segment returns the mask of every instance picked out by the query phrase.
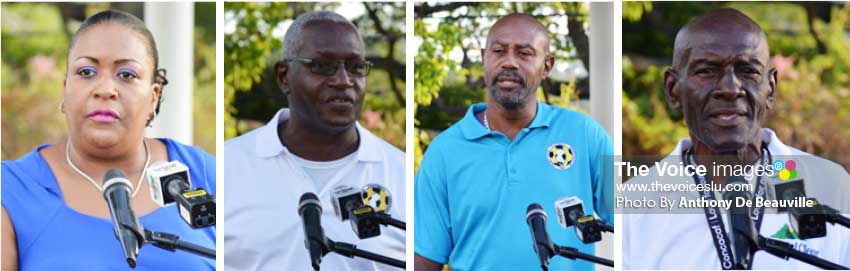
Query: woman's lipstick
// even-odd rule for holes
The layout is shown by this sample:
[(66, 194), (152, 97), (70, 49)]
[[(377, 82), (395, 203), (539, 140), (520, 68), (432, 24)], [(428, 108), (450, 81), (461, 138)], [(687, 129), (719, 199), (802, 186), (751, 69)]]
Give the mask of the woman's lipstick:
[(99, 109), (91, 112), (87, 115), (87, 117), (97, 122), (105, 123), (109, 123), (114, 122), (120, 119), (117, 113), (117, 112), (107, 109)]

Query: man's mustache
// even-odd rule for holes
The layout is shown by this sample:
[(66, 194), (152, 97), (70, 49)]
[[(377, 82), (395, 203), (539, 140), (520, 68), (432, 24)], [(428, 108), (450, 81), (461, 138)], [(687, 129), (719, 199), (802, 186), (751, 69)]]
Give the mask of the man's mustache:
[(511, 79), (516, 80), (522, 87), (526, 87), (526, 81), (524, 77), (518, 72), (515, 70), (502, 70), (496, 74), (493, 78), (491, 84), (491, 85), (495, 85), (500, 78), (501, 77), (507, 77)]

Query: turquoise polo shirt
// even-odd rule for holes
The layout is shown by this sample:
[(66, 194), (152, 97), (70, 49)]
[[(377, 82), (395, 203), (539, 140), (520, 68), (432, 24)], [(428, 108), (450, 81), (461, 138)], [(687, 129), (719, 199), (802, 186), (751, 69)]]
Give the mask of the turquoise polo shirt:
[[(414, 252), (433, 261), (450, 265), (454, 271), (538, 270), (540, 265), (533, 248), (531, 235), (525, 219), (527, 206), (532, 203), (541, 203), (548, 215), (546, 227), (553, 242), (559, 245), (578, 248), (581, 252), (594, 254), (594, 246), (581, 243), (573, 228), (565, 229), (558, 224), (554, 202), (563, 197), (576, 196), (582, 200), (586, 214), (596, 213), (610, 224), (613, 220), (613, 180), (610, 173), (603, 173), (603, 159), (610, 160), (613, 154), (613, 143), (601, 126), (584, 114), (538, 102), (536, 115), (528, 127), (523, 129), (512, 142), (502, 133), (488, 130), (476, 119), (475, 114), (485, 109), (487, 104), (476, 104), (471, 106), (464, 117), (434, 139), (426, 151), (415, 179), (414, 215), (415, 231)], [(595, 265), (586, 261), (555, 257), (550, 262), (550, 270), (592, 270)]]

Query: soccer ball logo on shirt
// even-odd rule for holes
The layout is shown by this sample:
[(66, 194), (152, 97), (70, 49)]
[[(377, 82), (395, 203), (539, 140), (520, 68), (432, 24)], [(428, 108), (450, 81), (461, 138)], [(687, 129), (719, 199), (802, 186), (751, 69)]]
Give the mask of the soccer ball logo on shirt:
[(557, 143), (550, 146), (547, 150), (547, 158), (552, 166), (559, 170), (563, 170), (568, 168), (574, 163), (575, 157), (572, 147), (570, 145), (562, 143)]

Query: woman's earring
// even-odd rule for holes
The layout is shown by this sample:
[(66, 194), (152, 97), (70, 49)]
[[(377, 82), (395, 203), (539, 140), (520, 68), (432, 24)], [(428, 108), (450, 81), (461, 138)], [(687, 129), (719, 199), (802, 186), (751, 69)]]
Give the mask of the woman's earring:
[(147, 121), (147, 127), (152, 127), (152, 123), (153, 121), (156, 117), (156, 112), (151, 112)]

